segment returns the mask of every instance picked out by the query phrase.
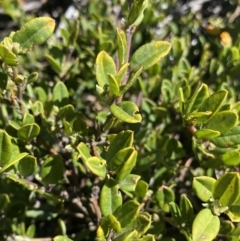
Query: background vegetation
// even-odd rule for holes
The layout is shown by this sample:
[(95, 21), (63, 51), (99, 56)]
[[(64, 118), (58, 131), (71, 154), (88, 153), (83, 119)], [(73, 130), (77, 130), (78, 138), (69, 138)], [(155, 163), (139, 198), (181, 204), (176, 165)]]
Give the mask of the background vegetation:
[[(48, 1), (37, 10), (26, 11), (26, 2), (1, 0), (0, 4), (3, 11), (2, 16), (6, 24), (1, 35), (0, 102), (0, 240), (33, 240), (37, 238), (44, 240), (105, 240), (193, 240), (240, 240), (240, 187), (239, 166), (240, 162), (239, 91), (240, 66), (239, 1), (156, 1), (94, 0), (57, 3)], [(65, 11), (70, 3), (74, 8), (68, 16)], [(156, 48), (146, 44), (154, 41), (158, 44)]]

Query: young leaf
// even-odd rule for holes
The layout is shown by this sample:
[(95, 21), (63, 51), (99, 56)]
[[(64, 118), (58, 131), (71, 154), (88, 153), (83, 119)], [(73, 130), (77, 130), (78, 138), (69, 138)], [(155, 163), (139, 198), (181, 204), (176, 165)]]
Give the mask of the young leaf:
[(93, 157), (88, 158), (86, 162), (85, 163), (88, 168), (96, 175), (102, 178), (105, 178), (106, 176), (106, 161), (98, 157), (95, 156)]
[(166, 186), (162, 186), (156, 191), (155, 196), (155, 198), (160, 209), (161, 209), (165, 212), (170, 212), (170, 210), (169, 203), (175, 201), (175, 195), (172, 189)]
[(47, 158), (46, 159), (41, 167), (40, 171), (40, 175), (43, 181), (44, 182), (48, 184), (54, 184), (58, 182), (63, 176), (65, 169), (63, 163), (62, 157), (59, 155), (53, 155), (55, 156), (50, 156)]
[(137, 183), (137, 185), (135, 191), (136, 196), (141, 199), (145, 198), (146, 195), (149, 187), (148, 183), (142, 180), (139, 180)]
[(117, 105), (113, 104), (110, 106), (110, 110), (113, 115), (119, 120), (129, 123), (137, 123), (141, 122), (142, 118), (140, 114), (139, 115), (139, 110), (137, 106), (137, 105), (130, 101), (126, 101), (122, 102)]
[(109, 179), (104, 185), (101, 191), (100, 198), (100, 208), (102, 213), (106, 218), (109, 214), (113, 214), (114, 211), (121, 205), (122, 205), (122, 196), (120, 192), (119, 191), (119, 187), (115, 181), (116, 180), (110, 179)]
[(208, 241), (212, 241), (217, 235), (220, 228), (220, 221), (218, 217), (213, 215), (211, 211), (208, 209), (204, 209), (199, 212), (194, 220), (192, 228), (192, 241), (203, 241), (201, 240)]
[(193, 222), (194, 215), (193, 208), (192, 204), (185, 194), (183, 195), (181, 195), (180, 199), (180, 203), (179, 205), (182, 215), (183, 220), (185, 220), (186, 224), (191, 224), (192, 220)]
[(36, 124), (35, 123), (31, 124), (28, 124), (23, 126), (18, 130), (17, 134), (19, 139), (23, 141), (28, 142), (35, 138), (35, 137), (39, 135), (40, 131), (40, 127)]
[(209, 140), (213, 139), (219, 136), (220, 136), (221, 133), (219, 131), (215, 131), (210, 129), (199, 129), (201, 130), (196, 130), (198, 131), (194, 132), (194, 136), (198, 139)]
[(238, 166), (240, 163), (240, 155), (239, 150), (232, 150), (234, 151), (229, 151), (224, 153), (221, 158), (221, 159), (226, 166)]
[(139, 241), (155, 241), (155, 239), (154, 235), (148, 234), (144, 236), (141, 238), (137, 240)]
[(120, 90), (118, 82), (114, 76), (115, 75), (109, 74), (108, 73), (109, 87), (109, 88), (111, 96), (116, 97), (118, 97), (120, 94)]
[(134, 0), (134, 1), (131, 8), (129, 15), (128, 14), (127, 26), (134, 25), (132, 24), (136, 25), (140, 24), (143, 18), (143, 13), (146, 8), (147, 8), (148, 4), (148, 0)]
[(209, 95), (208, 90), (208, 86), (206, 84), (202, 84), (194, 93), (191, 98), (187, 101), (186, 105), (186, 109), (185, 112), (188, 113), (196, 111), (202, 104)]
[(193, 189), (196, 194), (200, 200), (201, 199), (204, 202), (206, 202), (210, 200), (213, 196), (212, 192), (214, 185), (216, 181), (215, 179), (207, 176), (198, 176), (200, 177), (195, 177), (193, 180)]
[(16, 55), (11, 51), (4, 46), (5, 45), (0, 44), (0, 57), (5, 64), (11, 66), (17, 66), (18, 64), (18, 59)]
[(53, 101), (56, 106), (61, 107), (62, 107), (68, 104), (69, 100), (69, 95), (68, 90), (66, 86), (63, 82), (59, 81), (60, 82), (57, 82), (53, 89)]
[(121, 66), (122, 66), (126, 63), (127, 59), (127, 50), (128, 52), (127, 44), (126, 35), (124, 31), (119, 28), (117, 28), (117, 37), (118, 53), (118, 57), (120, 65)]
[(180, 210), (178, 205), (174, 202), (170, 202), (169, 204), (172, 217), (173, 220), (175, 224), (181, 226), (182, 224), (185, 220), (182, 219), (182, 217), (181, 210)]
[(13, 41), (19, 43), (23, 49), (27, 49), (26, 50), (30, 49), (33, 44), (41, 44), (45, 42), (52, 34), (54, 30), (55, 26), (55, 20), (51, 18), (47, 17), (38, 17), (40, 18), (35, 18), (29, 21), (22, 26), (20, 30), (15, 33), (13, 37)]
[(219, 131), (222, 134), (224, 134), (230, 130), (237, 124), (238, 118), (237, 114), (235, 112), (231, 111), (222, 111), (217, 113), (205, 124), (204, 128), (207, 129), (211, 129), (215, 131)]
[(118, 167), (120, 168), (116, 170), (116, 174), (117, 174), (116, 180), (117, 182), (121, 182), (123, 180), (130, 174), (136, 163), (137, 157), (137, 151), (134, 150), (129, 157), (122, 166)]
[(96, 61), (96, 76), (98, 84), (100, 87), (104, 88), (105, 85), (109, 83), (108, 78), (108, 74), (116, 75), (116, 68), (115, 63), (111, 56), (108, 55), (105, 51), (101, 51), (98, 55)]
[(54, 237), (53, 241), (73, 241), (73, 240), (65, 236), (57, 235), (59, 236)]
[(123, 79), (130, 64), (131, 63), (127, 63), (123, 65), (119, 70), (115, 76), (115, 78), (117, 81), (119, 85), (120, 85)]
[(110, 214), (107, 216), (107, 218), (112, 229), (118, 233), (121, 231), (121, 225), (119, 221), (118, 221), (114, 215)]
[(5, 131), (1, 130), (0, 131), (0, 166), (3, 166), (9, 162), (11, 158), (12, 154), (12, 145), (10, 136)]
[(238, 199), (240, 195), (239, 191), (240, 189), (240, 177), (238, 173), (233, 172), (229, 172), (221, 176), (215, 183), (213, 189), (213, 197), (215, 200), (219, 200), (219, 203), (223, 206), (230, 206), (235, 203)]
[(126, 85), (121, 86), (121, 88), (120, 95), (124, 94), (133, 84), (137, 79), (140, 75), (143, 69), (143, 67), (139, 67), (141, 68), (139, 69), (135, 72), (133, 72), (128, 80), (128, 83), (127, 81)]
[(143, 66), (145, 70), (149, 68), (160, 61), (161, 59), (162, 58), (168, 54), (171, 48), (171, 44), (167, 42), (163, 41), (156, 41), (158, 42), (154, 42), (146, 44), (137, 49), (134, 53), (131, 58), (130, 64), (131, 70), (135, 71), (136, 70)]

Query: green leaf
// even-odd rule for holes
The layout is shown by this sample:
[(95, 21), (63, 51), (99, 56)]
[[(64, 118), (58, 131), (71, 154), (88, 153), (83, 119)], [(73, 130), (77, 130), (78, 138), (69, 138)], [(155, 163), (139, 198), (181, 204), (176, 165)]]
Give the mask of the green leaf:
[(130, 65), (131, 69), (134, 70), (138, 69), (143, 66), (143, 67), (145, 70), (149, 68), (160, 61), (161, 59), (162, 58), (168, 54), (171, 48), (171, 44), (167, 42), (163, 41), (156, 41), (158, 42), (154, 42), (146, 44), (137, 49), (134, 53), (131, 58)]
[(117, 39), (118, 53), (118, 57), (120, 65), (121, 66), (122, 66), (126, 63), (127, 59), (127, 54), (128, 56), (127, 50), (128, 52), (127, 43), (126, 36), (124, 31), (119, 28), (117, 28)]
[(154, 235), (148, 234), (147, 235), (137, 240), (140, 241), (155, 241), (155, 239)]
[(47, 157), (41, 167), (40, 171), (40, 175), (43, 181), (44, 182), (48, 184), (54, 184), (58, 182), (58, 181), (62, 179), (65, 169), (63, 163), (62, 157), (59, 155), (55, 155)]
[(232, 146), (239, 145), (240, 143), (240, 126), (236, 126), (222, 136), (216, 138), (210, 141), (214, 144), (219, 147), (223, 148), (227, 148)]
[(29, 50), (33, 44), (41, 44), (45, 42), (52, 34), (54, 30), (55, 26), (55, 20), (51, 18), (47, 17), (38, 17), (40, 18), (35, 18), (29, 21), (22, 26), (21, 29), (14, 34), (13, 39), (14, 42), (18, 42), (21, 46), (23, 48)]
[(64, 83), (60, 81), (58, 82), (57, 82), (53, 89), (53, 101), (56, 106), (61, 107), (62, 107), (68, 104), (69, 100), (69, 95), (68, 90)]
[(118, 234), (121, 230), (121, 225), (120, 223), (114, 215), (110, 214), (107, 216), (107, 220), (108, 218), (109, 223), (115, 232), (116, 231)]
[(36, 172), (37, 168), (37, 165), (36, 158), (30, 155), (29, 155), (27, 156), (26, 156), (19, 161), (18, 166), (18, 170), (22, 176), (26, 177), (31, 175)]
[(238, 118), (237, 114), (235, 112), (231, 111), (222, 111), (217, 113), (205, 124), (204, 128), (207, 129), (211, 129), (217, 131), (218, 131), (222, 134), (224, 134), (230, 130), (237, 124)]
[(59, 236), (54, 237), (53, 241), (72, 241), (74, 240), (67, 238), (69, 237), (59, 235)]
[(52, 68), (57, 74), (61, 73), (62, 69), (61, 62), (60, 64), (58, 59), (56, 59), (50, 55), (48, 54), (46, 54), (45, 57), (48, 62)]
[(129, 130), (126, 131), (122, 131), (117, 134), (111, 142), (107, 152), (107, 154), (106, 158), (108, 162), (112, 162), (111, 160), (116, 157), (114, 156), (121, 150), (128, 147), (131, 147), (133, 143), (133, 132)]
[(123, 166), (124, 164), (128, 159), (132, 153), (133, 153), (134, 149), (133, 147), (126, 147), (117, 152), (108, 162), (108, 169), (113, 172), (116, 172), (119, 168)]
[(86, 144), (82, 142), (77, 146), (78, 153), (79, 151), (79, 156), (77, 156), (82, 158), (85, 163), (91, 156), (90, 152)]
[(118, 82), (116, 79), (112, 74), (108, 74), (109, 85), (109, 89), (111, 94), (111, 96), (116, 97), (118, 97), (120, 94), (120, 90)]
[(96, 75), (97, 81), (99, 86), (103, 88), (105, 85), (109, 83), (108, 76), (108, 74), (116, 75), (116, 68), (115, 63), (111, 56), (108, 55), (105, 51), (101, 51), (98, 55), (96, 61)]
[(102, 213), (106, 218), (109, 214), (113, 214), (116, 209), (121, 205), (122, 205), (122, 196), (120, 192), (119, 191), (119, 187), (116, 182), (112, 179), (109, 179), (104, 185), (101, 191), (100, 196), (100, 208)]
[(142, 118), (139, 112), (138, 106), (134, 103), (130, 101), (123, 101), (117, 105), (113, 104), (110, 106), (110, 110), (113, 115), (119, 120), (129, 123), (137, 123), (141, 122)]
[(131, 63), (127, 63), (123, 65), (119, 70), (115, 76), (116, 79), (119, 85), (120, 85), (123, 79), (130, 64)]
[(192, 241), (212, 241), (217, 235), (220, 228), (220, 221), (218, 217), (213, 215), (209, 209), (204, 209), (199, 212), (194, 220), (192, 228)]
[(16, 55), (11, 51), (4, 46), (5, 45), (0, 44), (0, 57), (5, 64), (11, 66), (17, 66), (18, 64), (18, 59)]
[(28, 142), (35, 138), (35, 137), (39, 135), (40, 131), (40, 127), (36, 124), (35, 123), (33, 124), (28, 124), (23, 126), (18, 130), (17, 134), (19, 139), (21, 139), (23, 141)]
[(235, 203), (238, 199), (240, 195), (239, 191), (240, 189), (240, 178), (238, 173), (230, 172), (223, 175), (215, 182), (213, 190), (213, 197), (215, 200), (219, 200), (219, 202), (223, 207), (228, 206), (230, 206)]
[(141, 20), (142, 22), (143, 14), (144, 10), (147, 8), (148, 4), (148, 0), (134, 0), (133, 4), (132, 5), (131, 9), (128, 16), (127, 22), (127, 26), (134, 25), (132, 24), (136, 25), (140, 24)]
[(31, 224), (28, 228), (26, 232), (26, 236), (29, 238), (34, 238), (35, 236), (36, 231), (36, 227), (35, 224)]
[(201, 130), (196, 130), (198, 131), (194, 132), (194, 136), (198, 139), (209, 140), (213, 139), (219, 136), (220, 136), (221, 133), (219, 131), (215, 131), (210, 129), (199, 129)]
[(228, 92), (225, 90), (220, 90), (215, 93), (214, 93), (207, 98), (202, 104), (198, 110), (198, 111), (202, 112), (211, 111), (212, 113), (212, 117), (218, 111), (225, 100), (227, 96)]
[(0, 166), (2, 166), (6, 164), (10, 161), (12, 154), (12, 145), (10, 136), (4, 131), (2, 130), (0, 130)]
[(186, 108), (185, 113), (188, 113), (193, 112), (198, 110), (198, 109), (209, 95), (208, 90), (208, 86), (206, 84), (202, 84), (194, 93), (191, 97), (187, 102), (186, 104)]
[(194, 216), (193, 208), (192, 204), (185, 194), (182, 194), (180, 198), (180, 202), (179, 206), (181, 211), (182, 217), (182, 218), (187, 224), (187, 225), (191, 224), (192, 220), (193, 222)]
[(215, 179), (207, 176), (200, 176), (198, 177), (194, 177), (193, 182), (193, 189), (199, 199), (200, 199), (204, 202), (206, 202), (210, 200), (213, 196), (212, 192), (214, 185), (216, 181)]
[(239, 150), (232, 150), (234, 151), (229, 151), (223, 154), (221, 158), (221, 159), (226, 166), (238, 166), (240, 163), (240, 155)]
[(120, 166), (118, 170), (116, 170), (117, 175), (116, 180), (117, 182), (121, 182), (123, 180), (129, 175), (136, 164), (137, 158), (137, 153), (138, 155), (137, 151), (134, 150), (129, 157), (122, 166)]
[(106, 161), (98, 157), (94, 156), (95, 157), (91, 157), (87, 159), (86, 163), (85, 163), (87, 167), (91, 170), (91, 172), (98, 176), (102, 178), (105, 178), (106, 176)]
[(22, 123), (23, 126), (29, 124), (33, 124), (35, 121), (34, 116), (28, 113), (25, 113), (23, 118)]
[(175, 224), (180, 226), (185, 220), (182, 220), (182, 216), (181, 211), (178, 206), (175, 202), (170, 202), (169, 204), (172, 217), (173, 220)]
[(24, 153), (26, 152), (22, 153), (21, 153), (15, 156), (7, 163), (1, 168), (3, 169), (0, 169), (0, 173), (2, 173), (7, 170), (7, 169), (13, 165), (14, 165), (20, 161), (20, 160), (28, 155), (28, 153)]
[(136, 196), (140, 198), (140, 199), (144, 199), (147, 194), (148, 188), (149, 187), (148, 183), (144, 182), (146, 181), (140, 180), (137, 182), (137, 185), (135, 191)]
[(119, 188), (124, 191), (131, 192), (135, 191), (135, 189), (139, 179), (142, 178), (138, 175), (132, 174), (129, 174), (127, 177), (120, 182), (118, 182)]
[(133, 231), (129, 233), (129, 234), (124, 237), (125, 238), (121, 240), (123, 241), (128, 241), (137, 240), (137, 239), (139, 235), (137, 231), (135, 230), (133, 230)]
[(11, 202), (9, 197), (8, 194), (2, 193), (4, 194), (0, 194), (0, 210), (4, 210), (3, 211), (7, 210), (8, 207), (10, 203)]
[(133, 84), (138, 78), (142, 72), (143, 68), (144, 67), (140, 67), (137, 71), (132, 73), (127, 82), (126, 85), (124, 85), (120, 87), (121, 91), (120, 90), (120, 95), (124, 94)]
[(229, 209), (226, 213), (233, 223), (234, 222), (240, 222), (240, 211), (239, 213), (240, 207), (240, 196), (237, 201), (229, 207)]
[(152, 223), (152, 217), (149, 213), (145, 212), (141, 212), (138, 216), (136, 220), (135, 220), (133, 225), (136, 230), (138, 231), (139, 235), (142, 235), (147, 232), (150, 227)]
[(125, 202), (123, 205), (119, 206), (115, 212), (114, 211), (114, 215), (120, 223), (122, 228), (129, 226), (137, 217), (140, 211), (140, 204), (134, 200), (132, 200)]
[(195, 122), (193, 123), (200, 124), (204, 124), (211, 117), (212, 113), (211, 111), (207, 111), (205, 112), (195, 112), (189, 113), (183, 116), (184, 120), (188, 123)]
[(165, 212), (170, 212), (170, 208), (169, 203), (175, 201), (175, 195), (172, 189), (166, 186), (162, 186), (156, 191), (155, 196), (155, 198), (160, 209), (161, 209)]

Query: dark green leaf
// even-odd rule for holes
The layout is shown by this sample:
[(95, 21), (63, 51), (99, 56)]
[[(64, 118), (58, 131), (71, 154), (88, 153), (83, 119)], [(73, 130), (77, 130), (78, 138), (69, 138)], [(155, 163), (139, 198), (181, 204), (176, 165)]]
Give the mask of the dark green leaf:
[(51, 184), (55, 184), (56, 183), (60, 180), (62, 179), (65, 169), (63, 163), (62, 157), (59, 155), (53, 155), (55, 156), (50, 156), (47, 158), (45, 160), (41, 167), (40, 171), (40, 175), (42, 179), (45, 183)]

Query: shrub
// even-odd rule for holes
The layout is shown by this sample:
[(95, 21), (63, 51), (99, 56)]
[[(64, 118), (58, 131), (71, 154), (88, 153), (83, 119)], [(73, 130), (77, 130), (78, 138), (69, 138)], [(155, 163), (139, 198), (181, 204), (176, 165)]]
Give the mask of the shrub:
[[(144, 0), (136, 0), (131, 3), (125, 2), (89, 1), (79, 11), (79, 17), (74, 22), (64, 18), (65, 27), (59, 30), (60, 38), (54, 35), (55, 21), (49, 17), (33, 18), (25, 22), (19, 30), (4, 38), (0, 44), (1, 76), (0, 87), (2, 91), (0, 115), (0, 175), (1, 239), (6, 240), (21, 240), (37, 237), (50, 237), (57, 241), (66, 240), (164, 240), (210, 241), (215, 240), (239, 240), (240, 202), (240, 177), (237, 168), (240, 162), (239, 146), (240, 140), (238, 88), (239, 90), (239, 40), (231, 38), (230, 31), (215, 27), (221, 41), (209, 42), (202, 34), (195, 39), (200, 46), (195, 53), (193, 47), (189, 48), (191, 39), (190, 33), (200, 28), (201, 23), (190, 11), (178, 22), (173, 20), (170, 26), (163, 26), (159, 35), (168, 41), (157, 40), (157, 23), (165, 17), (168, 11), (156, 12), (160, 4)], [(111, 16), (112, 10), (118, 11), (118, 18)], [(171, 35), (167, 34), (170, 29), (176, 31)], [(124, 23), (119, 17), (124, 15)], [(185, 24), (191, 18), (191, 23)]]

